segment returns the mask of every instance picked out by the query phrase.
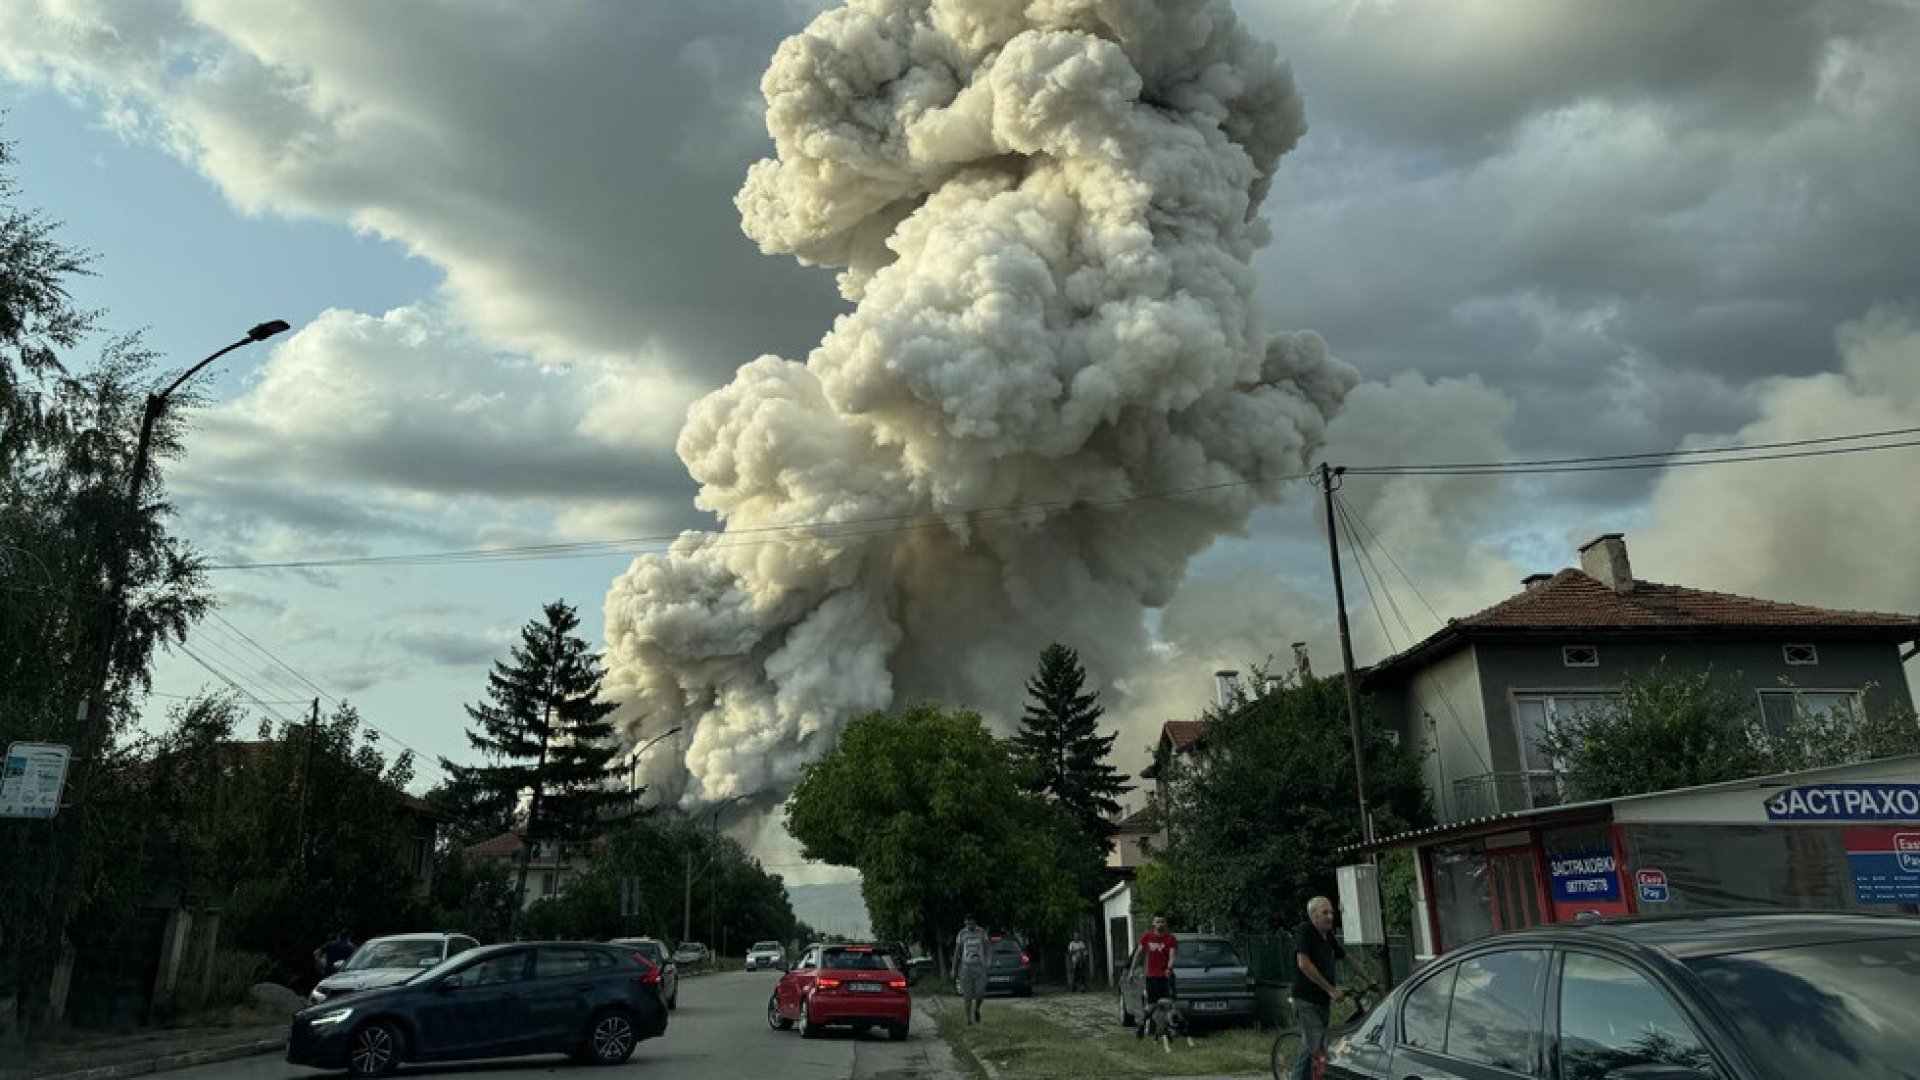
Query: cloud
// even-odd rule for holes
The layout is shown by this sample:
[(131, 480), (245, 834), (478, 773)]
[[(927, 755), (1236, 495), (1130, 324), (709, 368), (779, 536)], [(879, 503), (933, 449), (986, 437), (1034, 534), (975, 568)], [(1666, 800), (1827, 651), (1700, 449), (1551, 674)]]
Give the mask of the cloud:
[(507, 645), (515, 638), (511, 633), (462, 631), (445, 627), (420, 625), (406, 627), (389, 632), (385, 637), (395, 646), (409, 654), (432, 663), (453, 667), (482, 667), (505, 655)]
[[(1920, 613), (1920, 565), (1906, 555), (1905, 542), (1920, 534), (1920, 503), (1911, 497), (1920, 451), (1905, 449), (1880, 453), (1670, 471), (1655, 487), (1647, 522), (1630, 536), (1637, 576), (1763, 597), (1854, 609)], [(1839, 328), (1836, 338), (1841, 370), (1818, 375), (1776, 379), (1758, 389), (1758, 417), (1727, 438), (1696, 436), (1687, 445), (1775, 442), (1850, 432), (1920, 427), (1920, 312), (1906, 308), (1880, 308)]]

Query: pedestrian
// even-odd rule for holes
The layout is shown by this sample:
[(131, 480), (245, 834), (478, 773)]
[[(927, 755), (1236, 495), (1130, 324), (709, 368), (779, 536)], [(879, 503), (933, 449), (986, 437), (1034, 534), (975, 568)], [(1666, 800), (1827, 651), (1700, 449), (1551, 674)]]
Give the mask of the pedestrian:
[(1150, 931), (1142, 935), (1130, 959), (1126, 975), (1130, 978), (1136, 968), (1144, 966), (1145, 981), (1136, 1038), (1145, 1038), (1148, 1017), (1156, 1001), (1173, 999), (1172, 973), (1178, 946), (1178, 938), (1166, 931), (1167, 921), (1163, 914), (1156, 913), (1152, 918)]
[(1293, 949), (1295, 960), (1291, 989), (1303, 1036), (1300, 1051), (1293, 1070), (1294, 1080), (1312, 1080), (1314, 1058), (1324, 1053), (1332, 1003), (1345, 997), (1335, 978), (1337, 961), (1346, 959), (1372, 982), (1372, 975), (1357, 957), (1350, 958), (1333, 934), (1334, 910), (1332, 902), (1324, 896), (1316, 896), (1307, 905), (1307, 918), (1295, 929)]
[(337, 965), (344, 964), (356, 950), (349, 931), (344, 928), (335, 932), (331, 939), (314, 951), (314, 959), (321, 978), (325, 977), (332, 973)]
[(967, 1012), (967, 1023), (980, 1023), (982, 1004), (986, 993), (989, 959), (992, 947), (989, 933), (979, 925), (971, 913), (964, 918), (964, 926), (955, 939), (953, 974)]
[(1088, 973), (1089, 949), (1080, 932), (1076, 931), (1068, 946), (1067, 955), (1070, 990), (1077, 991), (1086, 989), (1088, 984)]

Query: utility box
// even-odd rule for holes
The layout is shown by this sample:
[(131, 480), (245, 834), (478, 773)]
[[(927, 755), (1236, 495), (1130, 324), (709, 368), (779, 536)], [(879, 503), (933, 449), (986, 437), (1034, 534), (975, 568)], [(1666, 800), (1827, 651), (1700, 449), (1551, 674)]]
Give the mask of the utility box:
[(1340, 917), (1343, 943), (1352, 946), (1377, 946), (1385, 943), (1377, 867), (1370, 864), (1356, 864), (1337, 868)]

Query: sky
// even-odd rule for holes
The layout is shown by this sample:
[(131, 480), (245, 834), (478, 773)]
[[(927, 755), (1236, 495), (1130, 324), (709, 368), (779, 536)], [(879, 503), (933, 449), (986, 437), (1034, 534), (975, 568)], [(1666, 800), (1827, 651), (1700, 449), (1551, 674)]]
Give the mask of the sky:
[[(805, 0), (295, 3), (291, 0), (0, 0), (0, 134), (15, 144), (21, 200), (64, 222), (63, 238), (98, 257), (76, 295), (183, 368), (268, 317), (291, 321), (292, 334), (230, 356), (203, 380), (184, 459), (168, 472), (181, 532), (208, 557), (222, 608), (159, 666), (150, 714), (229, 679), (285, 716), (318, 691), (353, 702), (393, 740), (431, 758), (464, 758), (464, 705), (482, 695), (487, 668), (546, 600), (566, 599), (599, 642), (610, 583), (659, 538), (713, 524), (675, 447), (690, 407), (764, 353), (802, 359), (851, 308), (830, 272), (758, 250), (733, 200), (753, 162), (773, 152), (759, 82), (777, 45), (829, 5)], [(1699, 0), (1604, 6), (1572, 0), (1238, 0), (1240, 19), (1290, 64), (1308, 125), (1264, 200), (1272, 240), (1253, 257), (1259, 320), (1270, 330), (1312, 330), (1357, 374), (1318, 457), (1353, 464), (1611, 454), (1920, 427), (1920, 136), (1920, 7), (1910, 0)], [(1374, 537), (1406, 625), (1358, 591), (1352, 609), (1363, 663), (1516, 590), (1523, 575), (1574, 563), (1576, 544), (1603, 531), (1625, 531), (1641, 578), (1826, 605), (1920, 613), (1920, 561), (1896, 555), (1920, 529), (1913, 451), (1708, 469), (1525, 478), (1349, 478), (1343, 496)], [(1184, 584), (1141, 614), (1150, 652), (1092, 676), (1116, 702), (1123, 759), (1137, 765), (1160, 720), (1198, 711), (1217, 667), (1246, 668), (1306, 640), (1323, 671), (1335, 662), (1325, 552), (1313, 490), (1299, 483), (1181, 566)], [(255, 569), (227, 567), (614, 539), (649, 541), (523, 561)]]

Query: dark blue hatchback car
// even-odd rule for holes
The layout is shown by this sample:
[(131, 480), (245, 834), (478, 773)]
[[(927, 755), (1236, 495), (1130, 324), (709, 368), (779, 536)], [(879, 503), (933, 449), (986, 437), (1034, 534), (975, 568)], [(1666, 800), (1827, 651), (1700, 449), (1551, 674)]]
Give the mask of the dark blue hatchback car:
[(1325, 1075), (1331, 1080), (1784, 1080), (1913, 1080), (1920, 1075), (1920, 918), (1808, 913), (1702, 914), (1553, 925), (1489, 938), (1448, 954), (1417, 972), (1359, 1023), (1345, 1030), (1328, 1048)]
[(403, 985), (358, 994), (304, 1010), (294, 1018), (286, 1058), (291, 1063), (322, 1068), (343, 1068), (358, 1078), (385, 1076), (403, 1062), (431, 1062), (563, 1053), (583, 1062), (613, 1065), (626, 1061), (639, 1041), (664, 1034), (668, 1013), (658, 994), (660, 970), (630, 950), (603, 944), (555, 942), (503, 945), (472, 950), (424, 972)]

